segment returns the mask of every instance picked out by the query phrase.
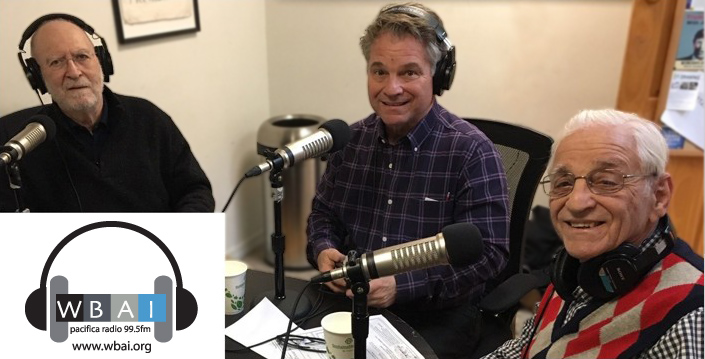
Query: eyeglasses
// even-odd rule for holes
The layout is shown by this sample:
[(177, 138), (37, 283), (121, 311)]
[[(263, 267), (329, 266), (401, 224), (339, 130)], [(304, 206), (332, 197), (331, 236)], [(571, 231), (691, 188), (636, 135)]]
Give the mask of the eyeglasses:
[[(289, 339), (288, 346), (301, 350), (310, 352), (321, 353), (326, 353), (325, 340), (321, 338), (312, 337), (308, 337), (290, 334)], [(281, 336), (277, 336), (277, 341), (280, 345), (284, 345), (284, 335), (279, 335)]]
[(69, 57), (65, 57), (61, 58), (53, 59), (47, 64), (51, 70), (61, 70), (65, 69), (67, 65), (69, 60), (73, 61), (76, 66), (85, 66), (91, 61), (95, 54), (89, 53), (80, 53)]
[(550, 198), (558, 198), (563, 197), (571, 193), (575, 185), (576, 180), (581, 178), (585, 180), (590, 191), (595, 194), (600, 195), (609, 194), (617, 192), (624, 188), (625, 182), (629, 179), (655, 176), (655, 174), (639, 175), (630, 174), (626, 175), (616, 170), (604, 169), (598, 169), (590, 172), (584, 176), (576, 176), (572, 173), (557, 173), (548, 175), (543, 178), (541, 182), (544, 191)]

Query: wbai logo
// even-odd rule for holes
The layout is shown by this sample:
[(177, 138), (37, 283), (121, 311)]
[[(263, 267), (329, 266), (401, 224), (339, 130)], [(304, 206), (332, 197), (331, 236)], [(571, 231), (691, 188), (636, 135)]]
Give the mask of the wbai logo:
[[(183, 287), (181, 275), (177, 262), (167, 246), (152, 233), (134, 224), (116, 221), (104, 221), (90, 224), (80, 228), (71, 233), (58, 244), (49, 256), (43, 270), (39, 288), (33, 291), (27, 299), (25, 307), (25, 312), (28, 322), (39, 330), (47, 330), (47, 277), (53, 261), (64, 246), (79, 235), (98, 228), (114, 227), (126, 229), (139, 233), (148, 238), (161, 249), (171, 264), (176, 280), (175, 294), (172, 279), (166, 276), (159, 276), (154, 280), (154, 294), (68, 294), (68, 279), (62, 276), (54, 276), (50, 282), (49, 304), (50, 314), (48, 319), (50, 336), (54, 342), (64, 342), (69, 336), (69, 322), (129, 322), (154, 323), (154, 338), (160, 342), (167, 342), (172, 338), (173, 328), (177, 330), (185, 329), (193, 323), (197, 315), (198, 309), (197, 303), (193, 295)], [(91, 332), (100, 331), (99, 327), (87, 324), (75, 328), (71, 328), (71, 332)], [(112, 327), (102, 327), (105, 332), (117, 332), (123, 329), (114, 324)], [(135, 332), (147, 332), (149, 328), (141, 324), (132, 327)], [(175, 295), (176, 310), (171, 310)], [(176, 321), (172, 317), (172, 312), (176, 312)]]

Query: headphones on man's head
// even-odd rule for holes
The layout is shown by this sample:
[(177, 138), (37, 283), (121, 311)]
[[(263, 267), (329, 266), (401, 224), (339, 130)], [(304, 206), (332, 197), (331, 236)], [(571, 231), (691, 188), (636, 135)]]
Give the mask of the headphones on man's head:
[(445, 53), (436, 65), (436, 69), (433, 78), (433, 93), (440, 96), (444, 90), (449, 90), (454, 78), (456, 66), (455, 55), (455, 46), (453, 46), (448, 38), (445, 30), (440, 23), (434, 16), (420, 8), (402, 5), (403, 6), (393, 6), (383, 12), (388, 13), (403, 13), (415, 17), (423, 18), (429, 26), (433, 28), (436, 34), (437, 39), (441, 46), (445, 46)]
[(578, 285), (586, 292), (597, 299), (608, 300), (625, 294), (633, 289), (656, 263), (666, 256), (674, 245), (675, 236), (669, 223), (658, 242), (652, 247), (641, 252), (639, 248), (629, 243), (624, 243), (613, 250), (581, 263), (562, 248), (555, 254), (550, 267), (550, 276), (556, 291), (564, 300), (573, 300), (573, 292)]
[(94, 50), (103, 71), (105, 83), (109, 81), (109, 76), (114, 73), (112, 60), (105, 41), (103, 37), (96, 33), (93, 28), (80, 19), (74, 16), (66, 14), (55, 13), (42, 16), (29, 25), (23, 34), (19, 44), (18, 58), (25, 74), (33, 90), (39, 91), (43, 94), (47, 93), (47, 89), (41, 74), (40, 66), (36, 60), (31, 57), (23, 59), (22, 54), (25, 53), (24, 46), (27, 41), (36, 31), (45, 22), (56, 19), (64, 19), (78, 26), (92, 37), (97, 37), (102, 44), (98, 46), (94, 46)]

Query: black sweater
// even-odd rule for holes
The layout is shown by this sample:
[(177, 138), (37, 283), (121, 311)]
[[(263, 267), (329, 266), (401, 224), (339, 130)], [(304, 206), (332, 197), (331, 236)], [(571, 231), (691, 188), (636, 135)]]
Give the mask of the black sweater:
[[(187, 142), (169, 116), (148, 100), (114, 94), (105, 86), (104, 91), (104, 105), (108, 108), (107, 135), (98, 160), (94, 156), (93, 150), (76, 139), (71, 120), (62, 113), (57, 105), (53, 104), (22, 110), (0, 118), (0, 144), (4, 144), (26, 126), (31, 116), (38, 114), (48, 115), (56, 124), (56, 135), (54, 140), (42, 144), (19, 161), (21, 180), (21, 197), (26, 208), (33, 212), (214, 212), (214, 202), (210, 182), (194, 157)], [(9, 212), (18, 210), (15, 198), (4, 169), (0, 167), (0, 211)]]

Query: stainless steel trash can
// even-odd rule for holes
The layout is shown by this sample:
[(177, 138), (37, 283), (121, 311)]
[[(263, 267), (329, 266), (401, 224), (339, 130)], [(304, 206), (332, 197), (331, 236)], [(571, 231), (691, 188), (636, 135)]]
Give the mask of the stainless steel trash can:
[[(325, 163), (318, 158), (304, 160), (281, 172), (283, 186), (282, 213), (282, 233), (285, 237), (284, 268), (296, 270), (312, 269), (306, 258), (306, 246), (307, 242), (306, 231), (307, 220), (311, 210), (311, 203), (314, 196), (316, 187), (325, 169)], [(264, 157), (265, 151), (273, 151), (295, 141), (303, 138), (314, 133), (327, 120), (319, 116), (299, 114), (272, 117), (262, 124), (258, 130), (257, 141), (257, 152)], [(268, 173), (262, 175), (264, 183), (265, 211), (264, 222), (266, 247), (265, 260), (273, 266), (274, 260), (274, 254), (272, 250), (271, 236), (274, 232), (274, 214), (271, 184)]]

